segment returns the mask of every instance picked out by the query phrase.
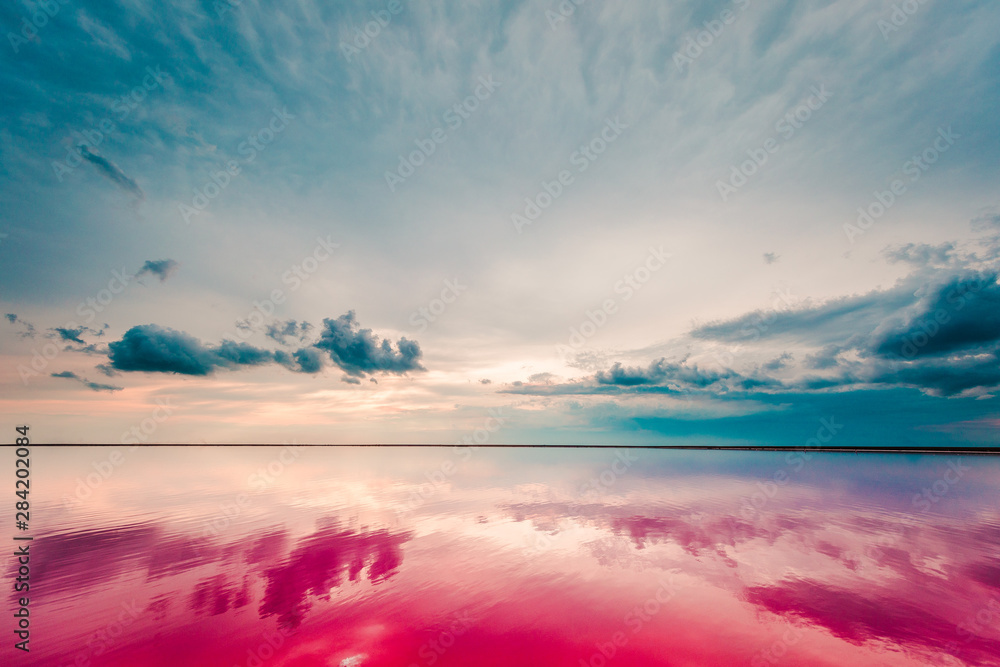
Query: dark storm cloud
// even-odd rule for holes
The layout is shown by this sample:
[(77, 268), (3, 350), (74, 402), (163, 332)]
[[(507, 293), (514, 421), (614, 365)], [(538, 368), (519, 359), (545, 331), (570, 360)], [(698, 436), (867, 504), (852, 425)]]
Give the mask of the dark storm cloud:
[(116, 164), (96, 153), (89, 146), (83, 146), (81, 149), (81, 156), (96, 167), (100, 173), (109, 179), (124, 190), (134, 195), (140, 200), (145, 198), (144, 192), (133, 179), (127, 176)]
[(1000, 340), (1000, 289), (996, 274), (957, 276), (934, 289), (915, 314), (902, 321), (898, 320), (874, 336), (871, 352), (886, 357), (901, 357), (907, 359), (928, 356), (936, 356), (994, 344)]
[(906, 363), (878, 363), (869, 371), (857, 376), (848, 375), (840, 380), (839, 384), (851, 384), (858, 382), (880, 385), (916, 387), (938, 396), (952, 396), (974, 389), (991, 389), (1000, 386), (1000, 356), (995, 351), (988, 355), (979, 355), (947, 359), (929, 359)]
[(156, 276), (162, 282), (166, 281), (176, 270), (180, 266), (176, 260), (169, 259), (163, 260), (147, 260), (135, 276), (138, 278), (147, 275), (151, 275)]
[(422, 353), (418, 343), (404, 337), (399, 339), (394, 350), (390, 339), (381, 340), (368, 329), (360, 329), (353, 310), (335, 320), (324, 319), (320, 340), (315, 344), (316, 348), (326, 351), (334, 363), (350, 376), (360, 376), (371, 373), (380, 372), (400, 375), (410, 371), (421, 371), (426, 370), (418, 363)]

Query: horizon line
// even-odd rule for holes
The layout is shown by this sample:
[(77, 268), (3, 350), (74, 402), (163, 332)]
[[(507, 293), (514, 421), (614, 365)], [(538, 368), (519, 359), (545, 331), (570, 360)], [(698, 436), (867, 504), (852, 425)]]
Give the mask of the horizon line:
[(980, 455), (1000, 455), (1000, 447), (987, 446), (981, 447), (960, 446), (948, 447), (922, 446), (832, 446), (828, 445), (810, 446), (692, 445), (614, 445), (606, 444), (584, 445), (556, 444), (477, 444), (473, 443), (431, 444), (414, 443), (410, 444), (372, 443), (343, 444), (333, 443), (153, 443), (149, 444), (75, 443), (33, 443), (28, 446), (47, 447), (119, 447), (124, 446), (148, 448), (173, 447), (278, 447), (285, 446), (308, 447), (349, 448), (422, 448), (473, 447), (487, 449), (631, 449), (699, 451), (792, 452), (860, 453), (877, 454)]

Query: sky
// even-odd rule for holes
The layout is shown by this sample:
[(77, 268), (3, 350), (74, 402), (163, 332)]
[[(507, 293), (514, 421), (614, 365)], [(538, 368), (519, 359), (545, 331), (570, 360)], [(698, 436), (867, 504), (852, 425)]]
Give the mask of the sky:
[(1000, 376), (1000, 204), (996, 190), (1000, 159), (1000, 7), (988, 1), (628, 2), (267, 2), (221, 0), (162, 3), (21, 0), (0, 7), (0, 308), (0, 410), (8, 424), (30, 424), (36, 439), (68, 443), (509, 443), (534, 444), (997, 445)]

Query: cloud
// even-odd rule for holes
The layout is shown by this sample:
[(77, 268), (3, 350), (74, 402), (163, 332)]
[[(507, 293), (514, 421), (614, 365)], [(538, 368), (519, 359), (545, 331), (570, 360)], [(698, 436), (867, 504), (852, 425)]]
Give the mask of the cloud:
[(805, 360), (805, 366), (810, 369), (823, 370), (836, 367), (838, 364), (838, 356), (845, 348), (839, 345), (828, 345), (816, 353), (808, 355)]
[(133, 179), (129, 177), (114, 163), (93, 151), (89, 146), (81, 146), (81, 156), (89, 162), (95, 165), (99, 172), (124, 190), (134, 195), (141, 200), (145, 198), (144, 192)]
[(633, 387), (641, 385), (667, 386), (682, 392), (701, 391), (711, 387), (724, 391), (753, 388), (765, 386), (775, 386), (781, 383), (769, 378), (745, 376), (730, 369), (708, 370), (701, 368), (696, 364), (688, 365), (684, 359), (680, 363), (668, 362), (664, 357), (652, 362), (646, 367), (626, 367), (617, 361), (609, 370), (597, 372), (592, 379), (599, 385), (612, 385), (624, 387)]
[(71, 329), (58, 327), (52, 330), (57, 333), (61, 340), (66, 341), (79, 343), (84, 345), (87, 343), (80, 337), (82, 333), (88, 330), (86, 327), (82, 327)]
[(385, 530), (356, 532), (333, 525), (321, 526), (316, 532), (298, 540), (292, 551), (275, 566), (265, 571), (266, 581), (258, 612), (261, 618), (276, 616), (279, 627), (290, 629), (297, 628), (312, 607), (313, 599), (328, 596), (331, 589), (347, 581), (356, 582), (366, 578), (375, 584), (394, 577), (403, 561), (402, 545), (412, 538), (412, 534)]
[[(748, 587), (746, 593), (748, 601), (775, 614), (785, 617), (792, 617), (826, 628), (835, 636), (857, 644), (865, 642), (887, 641), (895, 645), (922, 645), (934, 651), (953, 644), (955, 637), (954, 622), (927, 612), (912, 604), (899, 599), (880, 596), (877, 591), (852, 591), (802, 579), (780, 581), (777, 585)], [(995, 655), (1000, 649), (1000, 641), (975, 636), (975, 648)]]
[(422, 354), (419, 344), (404, 337), (400, 338), (394, 350), (390, 339), (380, 339), (369, 329), (360, 329), (353, 310), (335, 320), (324, 319), (320, 340), (314, 344), (316, 348), (326, 351), (334, 363), (350, 376), (360, 376), (376, 372), (380, 372), (400, 375), (410, 371), (426, 371), (418, 362)]
[(51, 373), (51, 377), (59, 378), (72, 379), (77, 381), (95, 391), (109, 391), (111, 392), (124, 390), (122, 387), (106, 384), (92, 382), (70, 371), (65, 371), (57, 373)]
[[(416, 342), (401, 338), (394, 349), (389, 339), (381, 340), (368, 329), (359, 329), (352, 311), (336, 320), (325, 319), (322, 337), (315, 344), (292, 352), (268, 350), (227, 340), (214, 347), (207, 346), (189, 334), (151, 324), (133, 327), (118, 341), (109, 344), (109, 357), (111, 368), (117, 371), (157, 372), (199, 376), (209, 375), (219, 368), (231, 369), (257, 366), (274, 362), (296, 372), (315, 374), (323, 369), (323, 352), (327, 353), (338, 367), (346, 373), (350, 384), (354, 384), (353, 378), (375, 372), (399, 374), (414, 370), (424, 370), (418, 361), (422, 354)], [(291, 321), (270, 327), (267, 335), (283, 342), (285, 334), (302, 336), (312, 327), (307, 323), (297, 324)]]
[(970, 274), (956, 277), (934, 288), (912, 314), (891, 320), (874, 334), (871, 352), (884, 357), (911, 359), (927, 356), (935, 356), (977, 348), (1000, 342), (1000, 289), (996, 274)]
[(290, 370), (303, 373), (312, 374), (319, 373), (323, 368), (323, 360), (320, 351), (314, 348), (309, 347), (303, 348), (291, 353), (281, 350), (275, 351), (273, 354), (276, 361)]
[(186, 375), (203, 376), (211, 373), (217, 368), (235, 368), (241, 366), (257, 366), (274, 360), (274, 354), (247, 344), (227, 341), (215, 348), (207, 347), (194, 337), (182, 332), (149, 324), (134, 327), (127, 331), (121, 341), (109, 343), (109, 359), (113, 368), (120, 371), (133, 371), (174, 373)]
[(859, 331), (871, 331), (887, 316), (913, 303), (913, 291), (917, 285), (915, 281), (907, 281), (889, 290), (876, 290), (865, 294), (829, 300), (818, 305), (769, 311), (758, 310), (733, 319), (714, 322), (697, 327), (691, 331), (691, 336), (697, 339), (730, 342), (746, 342), (783, 336), (812, 341), (819, 339), (827, 342), (842, 341)]
[(26, 321), (15, 314), (11, 313), (7, 313), (5, 316), (9, 323), (17, 325), (18, 323), (23, 329), (17, 333), (22, 338), (34, 338), (36, 331), (34, 325)]
[(935, 265), (943, 265), (949, 263), (953, 257), (956, 247), (954, 243), (946, 243), (935, 245), (910, 243), (900, 246), (891, 247), (884, 250), (883, 254), (890, 263), (904, 262), (920, 266)]
[[(743, 372), (719, 365), (710, 369), (688, 361), (669, 362), (663, 357), (643, 366), (627, 366), (619, 361), (583, 379), (557, 385), (530, 377), (528, 383), (515, 383), (505, 392), (536, 395), (687, 393), (729, 398), (747, 398), (765, 393), (778, 395), (823, 392), (837, 389), (914, 388), (934, 396), (982, 396), (1000, 385), (1000, 289), (996, 273), (967, 273), (925, 282), (914, 292), (914, 281), (904, 281), (892, 289), (831, 301), (820, 305), (767, 313), (762, 311), (695, 329), (695, 337), (764, 339), (773, 338), (813, 347), (813, 352), (804, 355), (803, 370), (819, 372), (779, 381), (769, 373), (793, 368), (793, 353), (786, 351), (755, 367), (749, 359)], [(829, 343), (830, 329), (840, 332), (841, 342)], [(761, 354), (750, 347), (745, 352), (750, 359)]]
[(177, 261), (169, 259), (163, 260), (149, 260), (145, 262), (143, 266), (136, 274), (137, 278), (147, 275), (153, 275), (159, 278), (160, 282), (164, 282), (176, 271), (179, 266)]
[(982, 213), (971, 221), (972, 228), (976, 231), (992, 231), (1000, 228), (1000, 213), (995, 209), (990, 209)]
[(777, 371), (783, 369), (788, 365), (787, 362), (793, 359), (793, 355), (787, 352), (763, 364), (761, 369), (768, 371)]
[(301, 341), (305, 339), (314, 326), (309, 323), (305, 322), (298, 323), (296, 320), (287, 320), (287, 321), (268, 324), (265, 334), (268, 337), (282, 344), (286, 344), (286, 339), (290, 337), (294, 337)]
[(743, 374), (728, 368), (709, 370), (683, 360), (679, 362), (669, 362), (663, 357), (645, 366), (626, 366), (617, 361), (608, 369), (599, 371), (588, 377), (560, 384), (547, 381), (514, 382), (501, 393), (553, 396), (557, 395), (646, 394), (706, 394), (721, 395), (767, 389), (780, 389), (785, 386), (779, 381), (759, 373)]

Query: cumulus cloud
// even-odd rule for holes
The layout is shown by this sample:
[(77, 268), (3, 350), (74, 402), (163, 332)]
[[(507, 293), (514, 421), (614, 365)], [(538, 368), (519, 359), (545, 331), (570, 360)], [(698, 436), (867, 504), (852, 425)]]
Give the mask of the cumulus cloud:
[(133, 179), (129, 177), (114, 163), (95, 152), (88, 146), (81, 146), (81, 156), (96, 167), (100, 173), (124, 190), (135, 196), (141, 200), (145, 198), (144, 192)]
[(162, 260), (147, 260), (135, 276), (139, 278), (145, 275), (151, 275), (155, 276), (162, 282), (166, 281), (179, 267), (179, 263), (172, 259), (166, 259)]
[(303, 373), (312, 374), (319, 373), (323, 368), (323, 361), (321, 353), (316, 348), (306, 347), (290, 353), (283, 350), (278, 350), (273, 353), (276, 361), (290, 370)]
[(355, 377), (377, 372), (401, 375), (409, 371), (425, 371), (418, 361), (422, 355), (418, 342), (403, 337), (398, 340), (394, 349), (390, 339), (380, 339), (369, 329), (360, 329), (353, 310), (335, 320), (324, 319), (320, 339), (314, 346), (328, 353), (332, 361), (348, 375)]
[(208, 375), (218, 368), (235, 368), (241, 366), (257, 366), (274, 360), (273, 353), (246, 344), (227, 341), (216, 347), (207, 347), (194, 337), (186, 333), (150, 324), (133, 327), (127, 331), (121, 341), (109, 343), (109, 358), (112, 368), (121, 371), (135, 371), (173, 373), (198, 376)]
[(120, 391), (124, 388), (117, 386), (93, 382), (70, 371), (62, 371), (64, 372), (51, 373), (51, 377), (58, 378), (71, 379), (79, 382), (94, 391)]
[[(283, 350), (272, 351), (245, 343), (226, 340), (217, 345), (211, 346), (186, 333), (152, 324), (132, 327), (121, 339), (108, 345), (109, 366), (104, 372), (128, 371), (153, 372), (200, 376), (211, 375), (216, 369), (235, 369), (277, 363), (294, 372), (314, 374), (323, 371), (325, 354), (351, 379), (377, 372), (400, 374), (414, 370), (424, 370), (418, 361), (422, 353), (416, 342), (402, 338), (394, 345), (387, 339), (381, 340), (368, 329), (360, 329), (352, 311), (336, 320), (325, 319), (323, 332), (318, 342), (293, 351)], [(270, 326), (268, 336), (280, 342), (293, 335), (301, 339), (312, 327), (308, 324), (290, 321)]]

